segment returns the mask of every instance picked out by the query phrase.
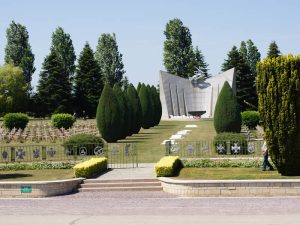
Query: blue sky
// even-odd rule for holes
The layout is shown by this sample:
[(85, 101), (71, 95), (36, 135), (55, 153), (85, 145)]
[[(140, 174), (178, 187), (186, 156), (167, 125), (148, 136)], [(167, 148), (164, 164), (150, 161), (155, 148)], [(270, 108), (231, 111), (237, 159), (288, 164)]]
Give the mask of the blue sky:
[(33, 77), (33, 86), (37, 83), (40, 70), (44, 58), (49, 52), (51, 41), (51, 36), (56, 27), (60, 26), (71, 35), (77, 57), (87, 40), (95, 50), (99, 36), (103, 33), (116, 33), (119, 49), (123, 56), (126, 74), (131, 82), (136, 85), (139, 81), (156, 85), (158, 81), (159, 70), (164, 70), (163, 61), (163, 53), (164, 31), (166, 23), (173, 18), (180, 18), (186, 26), (190, 29), (194, 46), (198, 46), (203, 53), (208, 64), (211, 74), (217, 74), (229, 50), (235, 45), (239, 45), (242, 40), (252, 39), (264, 58), (270, 43), (274, 39), (284, 54), (290, 53), (299, 54), (300, 50), (300, 34), (299, 15), (300, 1), (294, 0), (277, 1), (267, 0), (231, 0), (223, 1), (211, 0), (207, 1), (195, 0), (153, 0), (149, 1), (143, 0), (112, 1), (90, 0), (53, 0), (49, 1), (27, 0), (2, 0), (0, 15), (0, 64), (4, 63), (4, 50), (6, 43), (6, 30), (9, 24), (13, 20), (26, 26), (30, 36), (30, 43), (36, 59), (35, 64), (37, 69)]

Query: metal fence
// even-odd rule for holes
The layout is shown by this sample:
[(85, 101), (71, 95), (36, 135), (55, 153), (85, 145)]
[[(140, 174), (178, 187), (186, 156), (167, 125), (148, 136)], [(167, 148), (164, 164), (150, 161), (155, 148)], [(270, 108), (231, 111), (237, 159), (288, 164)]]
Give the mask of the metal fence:
[(183, 158), (198, 158), (231, 157), (261, 157), (262, 153), (261, 149), (263, 142), (262, 140), (253, 140), (241, 142), (239, 141), (218, 141), (216, 142), (212, 141), (208, 141), (202, 140), (204, 141), (198, 141), (190, 142), (180, 141), (172, 143), (170, 141), (166, 143), (166, 155), (175, 155), (179, 156)]
[(105, 145), (97, 144), (69, 145), (65, 146), (57, 144), (43, 145), (18, 145), (14, 146), (10, 145), (5, 146), (3, 145), (0, 146), (0, 163), (15, 163), (28, 162), (51, 161), (74, 161), (87, 159), (91, 157), (107, 157), (108, 159), (109, 168), (138, 167), (138, 156), (137, 149), (135, 144), (126, 144), (118, 143), (116, 144), (109, 144)]

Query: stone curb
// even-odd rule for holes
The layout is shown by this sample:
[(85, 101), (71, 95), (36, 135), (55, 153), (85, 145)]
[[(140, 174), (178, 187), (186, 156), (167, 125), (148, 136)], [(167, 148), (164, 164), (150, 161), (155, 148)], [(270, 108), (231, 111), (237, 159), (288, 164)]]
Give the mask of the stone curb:
[(170, 178), (162, 177), (158, 179), (161, 181), (164, 191), (173, 194), (181, 196), (188, 196), (211, 197), (255, 197), (264, 196), (262, 197), (271, 196), (300, 196), (300, 179), (292, 179), (282, 180), (278, 179), (270, 180), (265, 179), (263, 180), (177, 180)]
[(71, 193), (77, 190), (78, 186), (85, 178), (75, 178), (73, 179), (62, 180), (46, 181), (28, 181), (4, 182), (0, 182), (0, 198), (36, 198), (54, 196), (63, 195)]

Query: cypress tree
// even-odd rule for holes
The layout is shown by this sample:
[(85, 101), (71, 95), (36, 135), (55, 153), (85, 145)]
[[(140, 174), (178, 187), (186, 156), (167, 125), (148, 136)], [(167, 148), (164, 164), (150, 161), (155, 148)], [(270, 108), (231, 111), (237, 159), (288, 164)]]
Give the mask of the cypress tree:
[(141, 105), (142, 117), (142, 127), (145, 129), (149, 129), (151, 126), (151, 119), (152, 115), (151, 104), (149, 93), (146, 86), (143, 84), (142, 84), (140, 89), (139, 96), (140, 101)]
[(71, 113), (71, 106), (72, 96), (71, 92), (72, 86), (70, 80), (64, 76), (65, 68), (64, 70), (63, 64), (61, 60), (55, 51), (51, 50), (50, 54), (46, 57), (43, 64), (42, 71), (40, 74), (40, 79), (37, 88), (37, 99), (38, 107), (41, 107), (41, 115), (49, 115), (53, 113)]
[(120, 125), (119, 136), (118, 134), (119, 139), (124, 139), (127, 135), (126, 121), (127, 115), (127, 108), (125, 103), (126, 99), (125, 98), (122, 90), (118, 84), (115, 84), (113, 88), (114, 93), (117, 98), (117, 99), (119, 106), (120, 110), (118, 114), (119, 121)]
[(196, 46), (196, 47), (191, 53), (192, 56), (191, 57), (192, 59), (189, 66), (190, 66), (190, 75), (193, 75), (197, 69), (200, 69), (203, 73), (205, 78), (209, 78), (211, 76), (208, 73), (208, 65), (205, 61), (204, 57), (202, 53), (198, 48), (198, 46)]
[(217, 100), (215, 108), (214, 117), (214, 126), (217, 133), (226, 132), (240, 132), (242, 123), (240, 110), (239, 107), (236, 97), (234, 94), (232, 89), (227, 81), (226, 81), (223, 86)]
[(140, 99), (138, 94), (135, 88), (132, 84), (130, 84), (127, 90), (127, 94), (129, 103), (131, 107), (131, 125), (130, 134), (134, 134), (139, 132), (142, 126), (142, 112)]
[(278, 47), (278, 46), (275, 41), (272, 41), (269, 46), (269, 51), (268, 49), (267, 57), (271, 58), (275, 58), (281, 55), (281, 53)]
[(149, 97), (150, 106), (149, 111), (150, 109), (149, 118), (149, 123), (150, 127), (156, 126), (155, 125), (157, 114), (155, 110), (155, 97), (149, 84), (148, 86), (147, 84), (146, 88), (148, 93), (147, 93)]
[(105, 84), (105, 85), (101, 95), (97, 109), (96, 120), (98, 129), (103, 138), (108, 142), (116, 142), (119, 138), (119, 137), (121, 126), (120, 122), (119, 117), (120, 108), (116, 97), (113, 90), (109, 84)]
[(95, 117), (96, 113), (97, 106), (103, 87), (101, 76), (99, 72), (99, 68), (94, 56), (93, 51), (87, 42), (79, 56), (74, 83), (74, 90), (75, 102), (74, 106), (79, 115), (80, 115), (84, 110), (89, 117)]
[(263, 124), (268, 148), (268, 152), (281, 175), (300, 175), (300, 99), (299, 89), (300, 87), (300, 56), (287, 55), (289, 56), (273, 57), (274, 58), (268, 57), (257, 64), (257, 86), (259, 101), (259, 111)]
[(138, 94), (141, 87), (142, 84), (139, 82), (137, 88), (137, 92)]
[(151, 89), (153, 97), (155, 104), (155, 111), (154, 126), (159, 124), (160, 122), (162, 112), (162, 108), (160, 100), (159, 94), (158, 94), (156, 89), (155, 86), (152, 86)]

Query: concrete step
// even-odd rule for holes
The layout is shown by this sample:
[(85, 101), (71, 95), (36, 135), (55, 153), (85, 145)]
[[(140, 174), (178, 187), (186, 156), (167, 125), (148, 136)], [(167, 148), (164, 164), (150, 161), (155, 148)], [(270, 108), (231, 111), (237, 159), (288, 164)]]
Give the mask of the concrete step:
[(141, 182), (159, 182), (158, 179), (128, 179), (112, 180), (108, 180), (92, 179), (87, 179), (82, 183), (86, 184), (91, 183), (129, 183), (136, 182), (134, 183)]
[(88, 188), (79, 188), (78, 191), (81, 192), (98, 192), (115, 191), (161, 191), (164, 189), (160, 186), (149, 186), (147, 187), (106, 187)]
[(161, 183), (157, 181), (158, 182), (126, 182), (120, 183), (122, 182), (110, 183), (84, 183), (79, 186), (82, 188), (90, 188), (107, 187), (138, 187), (155, 186), (161, 186)]

